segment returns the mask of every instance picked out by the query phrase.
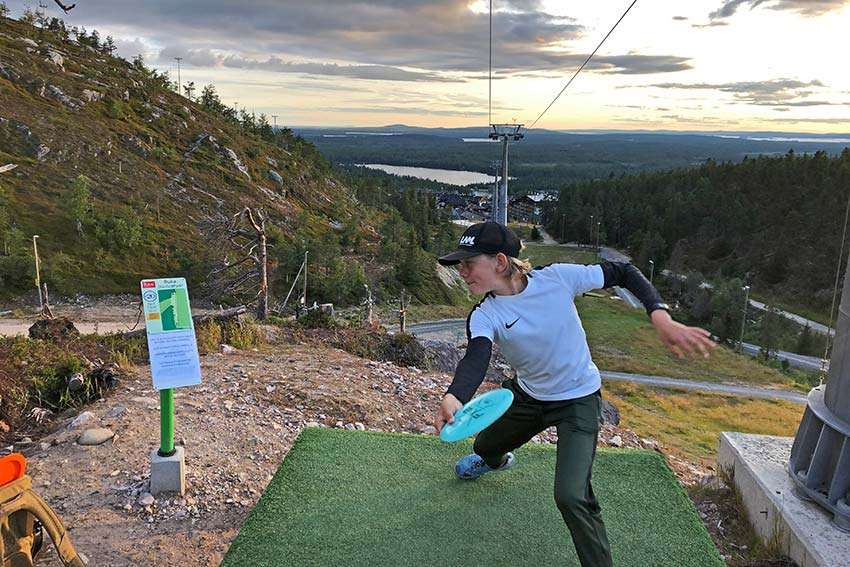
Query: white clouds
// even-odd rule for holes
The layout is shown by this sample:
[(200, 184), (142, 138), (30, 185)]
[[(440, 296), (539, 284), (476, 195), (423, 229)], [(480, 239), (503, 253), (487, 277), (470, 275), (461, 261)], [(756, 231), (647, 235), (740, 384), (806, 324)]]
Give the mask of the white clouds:
[(726, 0), (722, 7), (709, 14), (710, 19), (727, 18), (733, 16), (738, 9), (744, 6), (748, 6), (752, 9), (764, 5), (775, 10), (787, 10), (797, 12), (806, 16), (818, 16), (830, 11), (841, 9), (846, 5), (846, 0)]
[(735, 101), (761, 105), (804, 106), (814, 106), (830, 103), (818, 102), (794, 102), (794, 99), (804, 98), (812, 94), (812, 90), (825, 86), (819, 79), (806, 82), (789, 79), (775, 79), (762, 81), (747, 81), (715, 84), (707, 83), (661, 83), (648, 86), (665, 89), (699, 90), (713, 90), (732, 94)]

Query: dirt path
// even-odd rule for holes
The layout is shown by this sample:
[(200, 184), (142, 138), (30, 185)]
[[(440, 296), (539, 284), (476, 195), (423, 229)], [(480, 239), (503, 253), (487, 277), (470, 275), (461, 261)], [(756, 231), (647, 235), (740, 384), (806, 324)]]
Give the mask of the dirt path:
[[(103, 334), (133, 330), (144, 326), (144, 320), (139, 319), (138, 300), (115, 300), (111, 303), (99, 303), (78, 305), (70, 304), (64, 304), (51, 307), (55, 317), (66, 317), (73, 321), (77, 329), (83, 334)], [(34, 314), (16, 317), (0, 317), (0, 336), (27, 336), (29, 328), (38, 317)], [(202, 315), (212, 311), (192, 308), (193, 315)]]

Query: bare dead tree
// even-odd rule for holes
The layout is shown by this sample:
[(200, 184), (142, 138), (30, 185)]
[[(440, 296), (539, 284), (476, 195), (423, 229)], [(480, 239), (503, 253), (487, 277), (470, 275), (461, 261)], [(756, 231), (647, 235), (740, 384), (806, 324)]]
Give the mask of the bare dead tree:
[(203, 288), (204, 293), (213, 299), (228, 295), (240, 296), (255, 292), (254, 298), (246, 303), (257, 302), (256, 315), (259, 320), (267, 319), (269, 312), (268, 265), (268, 256), (264, 214), (261, 209), (246, 208), (230, 218), (220, 214), (216, 217), (210, 217), (203, 224), (204, 232), (208, 234), (212, 241), (221, 243), (220, 249), (224, 253), (219, 262), (215, 262), (205, 281)]
[(54, 315), (50, 307), (49, 302), (48, 288), (46, 282), (42, 282), (43, 302), (42, 310), (41, 314), (42, 318), (50, 319), (54, 319)]
[(268, 306), (269, 301), (268, 286), (268, 266), (267, 243), (265, 229), (265, 219), (260, 209), (257, 210), (256, 221), (253, 215), (251, 209), (246, 207), (242, 212), (256, 233), (258, 247), (259, 259), (255, 258), (260, 275), (260, 288), (258, 294), (258, 300), (257, 315), (258, 319), (263, 320), (267, 318), (269, 309)]

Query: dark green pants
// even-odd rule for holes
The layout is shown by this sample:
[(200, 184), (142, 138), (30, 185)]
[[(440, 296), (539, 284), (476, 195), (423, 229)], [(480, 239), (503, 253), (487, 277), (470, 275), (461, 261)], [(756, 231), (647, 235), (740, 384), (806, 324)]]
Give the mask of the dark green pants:
[(600, 421), (600, 392), (572, 400), (549, 402), (536, 400), (523, 391), (514, 379), (503, 383), (503, 387), (511, 389), (515, 399), (505, 414), (478, 435), (473, 450), (491, 466), (499, 466), (507, 452), (516, 449), (550, 426), (556, 426), (558, 436), (554, 494), (556, 504), (570, 532), (579, 558), (583, 567), (604, 567), (613, 565), (608, 541), (600, 510), (591, 486), (591, 473)]

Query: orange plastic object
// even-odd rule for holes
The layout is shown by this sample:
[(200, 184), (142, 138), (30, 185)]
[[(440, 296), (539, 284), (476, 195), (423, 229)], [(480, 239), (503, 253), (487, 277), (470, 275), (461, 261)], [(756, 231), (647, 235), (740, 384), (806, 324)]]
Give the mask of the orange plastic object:
[(27, 462), (23, 455), (19, 453), (13, 453), (0, 459), (0, 486), (3, 486), (21, 477), (25, 474)]

